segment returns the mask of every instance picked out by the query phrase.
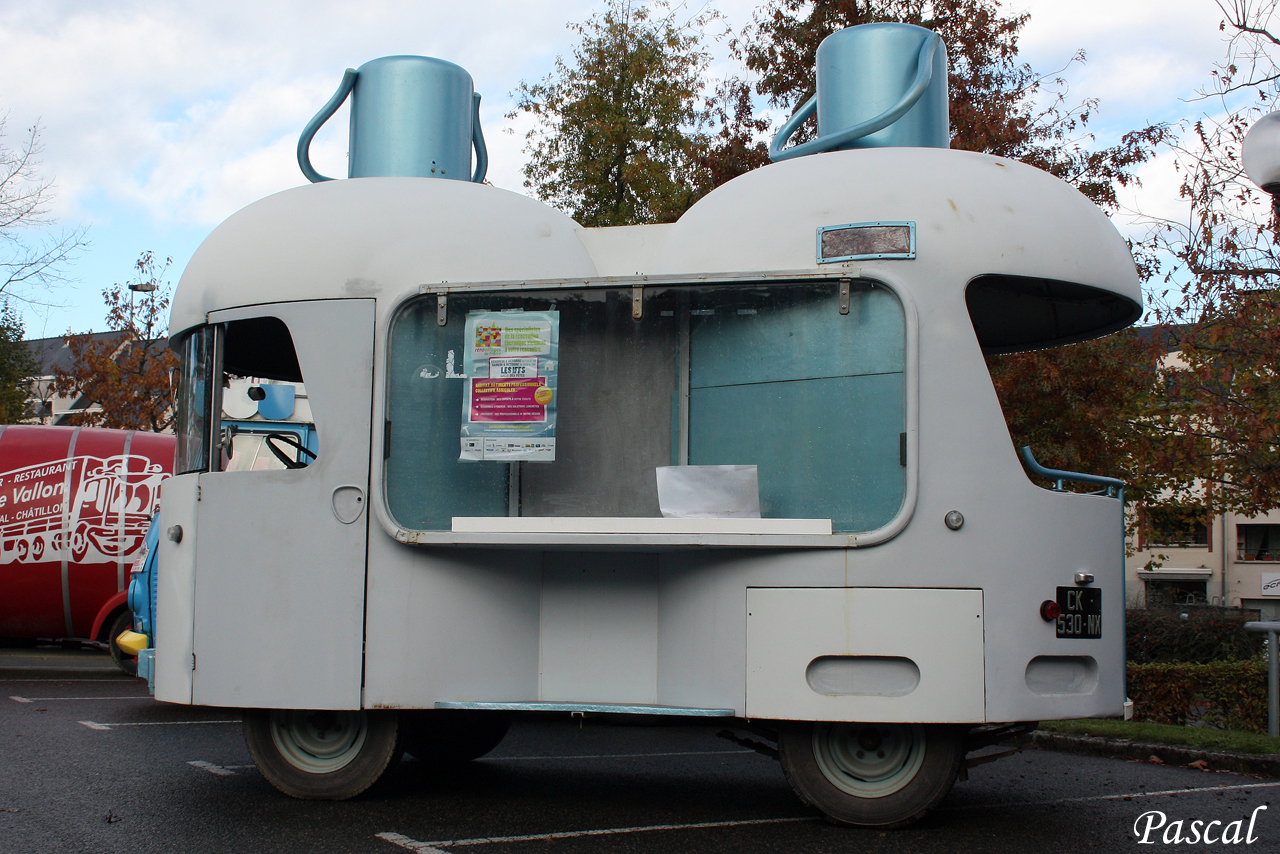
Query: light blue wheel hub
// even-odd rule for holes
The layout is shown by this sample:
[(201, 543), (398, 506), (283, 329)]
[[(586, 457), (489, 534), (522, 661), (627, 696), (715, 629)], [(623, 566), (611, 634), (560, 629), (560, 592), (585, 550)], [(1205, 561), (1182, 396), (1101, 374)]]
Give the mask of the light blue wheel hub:
[(296, 768), (308, 773), (320, 774), (334, 772), (350, 764), (360, 753), (368, 732), (366, 713), (359, 711), (327, 711), (279, 710), (271, 713), (270, 724), (271, 735), (280, 755)]
[(920, 770), (925, 757), (926, 730), (921, 724), (824, 723), (815, 725), (813, 732), (813, 751), (818, 767), (829, 782), (849, 795), (861, 798), (879, 798), (893, 794), (908, 785)]

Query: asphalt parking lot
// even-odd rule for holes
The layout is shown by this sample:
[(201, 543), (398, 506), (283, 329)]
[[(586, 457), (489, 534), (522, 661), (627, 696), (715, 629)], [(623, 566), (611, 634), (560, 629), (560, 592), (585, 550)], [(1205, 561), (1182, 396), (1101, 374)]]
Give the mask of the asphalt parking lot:
[[(180, 707), (154, 702), (142, 681), (123, 676), (98, 651), (0, 649), (0, 852), (78, 852), (140, 854), (147, 852), (474, 852), (478, 854), (540, 854), (544, 852), (964, 852), (1216, 850), (1280, 851), (1280, 781), (1199, 770), (1031, 750), (973, 769), (932, 816), (910, 829), (884, 832), (836, 828), (810, 814), (791, 793), (776, 761), (717, 737), (715, 728), (612, 725), (598, 720), (542, 719), (519, 722), (493, 754), (466, 766), (444, 769), (406, 758), (371, 791), (350, 802), (305, 802), (279, 795), (253, 768), (244, 745), (237, 710)], [(1253, 817), (1252, 836), (1234, 845), (1188, 843), (1191, 821), (1219, 821), (1215, 834), (1239, 819), (1243, 835)], [(1165, 818), (1142, 845), (1134, 831), (1154, 811)], [(1182, 820), (1183, 844), (1161, 839), (1177, 820)]]

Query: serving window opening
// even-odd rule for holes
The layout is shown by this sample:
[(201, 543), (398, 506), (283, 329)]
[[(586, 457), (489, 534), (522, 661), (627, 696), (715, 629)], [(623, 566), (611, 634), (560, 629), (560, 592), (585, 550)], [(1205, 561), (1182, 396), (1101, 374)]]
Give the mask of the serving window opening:
[(260, 317), (229, 322), (220, 326), (220, 432), (216, 439), (217, 460), (221, 471), (263, 471), (305, 468), (318, 458), (319, 440), (291, 334), (286, 324), (276, 317)]
[(690, 287), (615, 288), (425, 295), (408, 302), (393, 319), (389, 341), (384, 486), (388, 510), (399, 527), (419, 531), (449, 531), (456, 517), (660, 517), (671, 513), (671, 492), (659, 493), (659, 468), (697, 466), (735, 467), (708, 472), (715, 489), (748, 471), (761, 518), (830, 520), (833, 532), (865, 532), (889, 523), (905, 496), (904, 311), (895, 294), (873, 282), (825, 281)]

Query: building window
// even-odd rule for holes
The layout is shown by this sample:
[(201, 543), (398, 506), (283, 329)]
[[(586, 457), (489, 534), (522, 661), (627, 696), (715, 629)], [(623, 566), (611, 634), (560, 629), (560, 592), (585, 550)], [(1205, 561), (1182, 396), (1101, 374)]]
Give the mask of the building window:
[(1237, 534), (1237, 559), (1244, 561), (1271, 561), (1280, 560), (1280, 525), (1258, 524), (1241, 524), (1236, 526)]
[(1145, 546), (1150, 547), (1203, 547), (1208, 545), (1207, 511), (1203, 507), (1179, 505), (1165, 505), (1145, 508), (1144, 518), (1145, 524)]
[(1208, 603), (1206, 581), (1152, 579), (1145, 581), (1147, 607), (1204, 604)]

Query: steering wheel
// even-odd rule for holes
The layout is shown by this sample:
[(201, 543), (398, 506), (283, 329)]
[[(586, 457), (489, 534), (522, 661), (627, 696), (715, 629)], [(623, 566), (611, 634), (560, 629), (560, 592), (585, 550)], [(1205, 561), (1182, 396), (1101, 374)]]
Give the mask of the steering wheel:
[[(316, 459), (316, 454), (305, 446), (292, 435), (284, 433), (271, 433), (265, 437), (264, 442), (273, 455), (289, 469), (299, 469), (307, 466)], [(306, 461), (291, 459), (284, 450), (276, 446), (273, 440), (277, 440), (295, 449), (301, 454), (305, 454), (311, 457), (311, 461)]]

